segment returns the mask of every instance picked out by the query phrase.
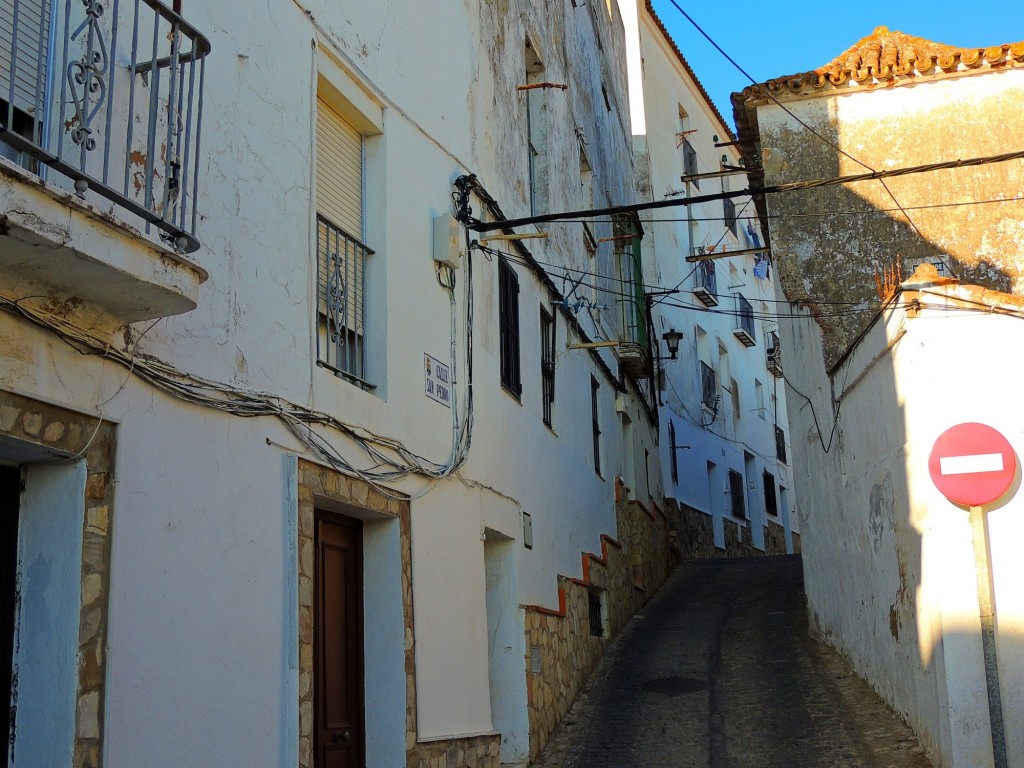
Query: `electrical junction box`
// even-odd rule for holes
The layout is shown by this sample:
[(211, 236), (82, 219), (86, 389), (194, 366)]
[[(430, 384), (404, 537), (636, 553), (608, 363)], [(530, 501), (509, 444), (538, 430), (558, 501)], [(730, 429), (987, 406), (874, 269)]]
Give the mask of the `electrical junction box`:
[(433, 222), (433, 258), (436, 264), (446, 266), (454, 270), (458, 269), (460, 265), (460, 260), (465, 254), (465, 237), (459, 222), (452, 216), (448, 214), (434, 217)]

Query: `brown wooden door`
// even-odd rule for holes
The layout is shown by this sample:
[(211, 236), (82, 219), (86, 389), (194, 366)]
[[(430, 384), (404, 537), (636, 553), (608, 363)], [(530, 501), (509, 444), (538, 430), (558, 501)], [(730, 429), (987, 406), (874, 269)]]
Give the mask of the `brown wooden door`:
[(13, 652), (17, 566), (17, 547), (20, 489), (20, 471), (16, 468), (0, 466), (0, 748), (4, 763), (9, 752), (9, 736), (10, 732)]
[(362, 558), (360, 521), (318, 512), (317, 517), (315, 625), (316, 648), (315, 705), (315, 734), (316, 768), (360, 768), (364, 765), (363, 686)]

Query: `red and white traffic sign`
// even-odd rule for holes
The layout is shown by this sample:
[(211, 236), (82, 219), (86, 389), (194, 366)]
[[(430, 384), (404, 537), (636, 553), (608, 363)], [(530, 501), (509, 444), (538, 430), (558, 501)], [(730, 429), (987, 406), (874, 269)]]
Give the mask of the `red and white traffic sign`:
[(929, 459), (929, 472), (936, 487), (950, 501), (969, 506), (981, 506), (997, 499), (1004, 494), (1014, 480), (1017, 468), (1016, 454), (1007, 439), (992, 427), (978, 423), (963, 423), (947, 429), (936, 440)]

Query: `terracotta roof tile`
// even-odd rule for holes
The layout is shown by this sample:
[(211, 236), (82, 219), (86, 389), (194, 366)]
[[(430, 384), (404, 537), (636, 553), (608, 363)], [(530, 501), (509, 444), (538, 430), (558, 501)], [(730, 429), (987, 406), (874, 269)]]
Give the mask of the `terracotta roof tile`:
[(751, 86), (744, 91), (744, 95), (753, 95), (763, 88), (774, 95), (781, 92), (795, 94), (812, 92), (838, 86), (854, 87), (858, 86), (893, 85), (917, 78), (977, 70), (1024, 66), (1024, 41), (982, 48), (964, 48), (943, 44), (912, 36), (880, 26), (870, 35), (864, 38), (830, 62), (812, 71), (772, 79), (759, 86)]

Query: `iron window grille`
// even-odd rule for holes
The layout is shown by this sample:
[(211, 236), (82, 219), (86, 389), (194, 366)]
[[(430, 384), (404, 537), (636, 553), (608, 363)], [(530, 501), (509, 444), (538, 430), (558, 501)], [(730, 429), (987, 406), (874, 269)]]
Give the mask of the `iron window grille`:
[(749, 347), (756, 343), (753, 307), (747, 299), (740, 294), (736, 294), (737, 304), (738, 330), (745, 332), (750, 342), (744, 341)]
[(698, 262), (697, 274), (698, 284), (705, 292), (711, 296), (717, 296), (717, 271), (713, 260), (709, 259)]
[(502, 386), (517, 398), (522, 395), (521, 377), (519, 305), (519, 284), (517, 274), (505, 257), (498, 259), (500, 362), (500, 377)]
[[(684, 176), (691, 177), (698, 175), (698, 167), (697, 154), (689, 140), (684, 138), (682, 144)], [(690, 179), (695, 188), (699, 189), (699, 181), (695, 178)]]
[(766, 367), (774, 376), (779, 377), (783, 375), (781, 355), (781, 347), (778, 335), (774, 332), (767, 333), (766, 358)]
[(742, 475), (738, 472), (734, 470), (729, 470), (728, 477), (732, 508), (732, 516), (743, 519), (747, 517), (746, 513), (744, 493), (744, 481)]
[(540, 311), (542, 401), (544, 425), (552, 426), (552, 408), (555, 398), (555, 340), (554, 336), (555, 330), (553, 315), (542, 307)]
[(763, 480), (766, 513), (773, 517), (778, 517), (778, 509), (776, 497), (775, 477), (769, 471), (763, 471)]
[(318, 289), (319, 331), (317, 335), (317, 358), (320, 365), (364, 387), (371, 388), (365, 377), (365, 288), (364, 281), (366, 260), (374, 252), (319, 213), (317, 217)]
[(702, 361), (700, 363), (702, 405), (714, 409), (717, 404), (717, 377), (713, 368)]
[(787, 463), (786, 444), (784, 430), (777, 426), (775, 428), (775, 434), (776, 454), (778, 459), (784, 463)]
[(206, 58), (212, 49), (206, 37), (158, 0), (5, 0), (0, 5), (0, 153), (45, 179), (73, 189), (83, 199), (89, 189), (140, 220), (147, 232), (155, 225), (163, 238), (182, 252), (193, 252), (201, 246), (195, 237)]
[(596, 379), (591, 375), (591, 394), (592, 416), (593, 453), (595, 471), (599, 476), (601, 473), (601, 451), (600, 438), (601, 432), (599, 419), (598, 398), (598, 394), (600, 386)]
[(641, 238), (628, 236), (637, 231), (635, 223), (632, 219), (624, 217), (615, 222), (615, 237), (628, 237), (625, 239), (616, 241), (616, 255), (619, 283), (618, 290), (620, 297), (618, 301), (620, 312), (621, 341), (636, 346), (642, 351), (648, 349), (646, 302), (643, 280)]

